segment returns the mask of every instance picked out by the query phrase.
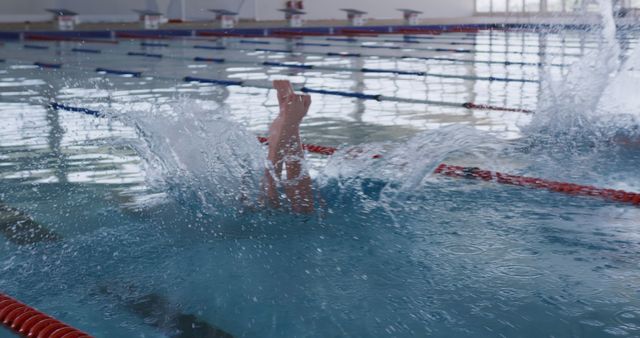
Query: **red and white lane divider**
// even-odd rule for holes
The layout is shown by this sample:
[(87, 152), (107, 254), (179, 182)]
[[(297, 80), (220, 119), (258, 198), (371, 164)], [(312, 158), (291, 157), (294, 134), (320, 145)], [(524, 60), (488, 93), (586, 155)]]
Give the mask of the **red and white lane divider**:
[(0, 293), (0, 322), (6, 327), (17, 334), (27, 337), (40, 338), (90, 338), (93, 337), (35, 309), (8, 296)]

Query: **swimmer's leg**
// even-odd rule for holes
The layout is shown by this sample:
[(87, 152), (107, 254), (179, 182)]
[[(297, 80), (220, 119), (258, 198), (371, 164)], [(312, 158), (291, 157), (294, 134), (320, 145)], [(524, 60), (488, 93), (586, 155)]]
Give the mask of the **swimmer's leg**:
[(311, 179), (302, 166), (304, 159), (304, 151), (300, 140), (299, 127), (311, 104), (311, 96), (295, 94), (289, 81), (274, 81), (273, 84), (278, 93), (278, 99), (280, 107), (279, 115), (272, 124), (269, 133), (269, 147), (268, 158), (273, 166), (273, 173), (268, 169), (265, 174), (266, 187), (265, 191), (271, 205), (278, 206), (278, 196), (274, 178), (271, 174), (275, 174), (277, 178), (281, 178), (283, 165), (287, 172), (286, 179), (283, 184), (286, 196), (291, 203), (293, 212), (308, 213), (313, 211), (313, 196), (311, 186)]

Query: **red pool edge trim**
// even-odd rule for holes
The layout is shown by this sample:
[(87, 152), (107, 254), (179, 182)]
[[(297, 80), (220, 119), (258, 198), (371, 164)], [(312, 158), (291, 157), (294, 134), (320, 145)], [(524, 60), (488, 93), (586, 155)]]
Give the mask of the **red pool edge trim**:
[(93, 337), (35, 309), (8, 296), (0, 292), (0, 322), (7, 328), (16, 334), (26, 337), (43, 338), (91, 338)]

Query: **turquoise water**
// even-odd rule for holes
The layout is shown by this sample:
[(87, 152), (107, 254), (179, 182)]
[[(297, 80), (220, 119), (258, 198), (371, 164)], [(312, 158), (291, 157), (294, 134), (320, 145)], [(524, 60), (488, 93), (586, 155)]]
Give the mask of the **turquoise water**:
[[(0, 248), (0, 290), (99, 337), (170, 337), (205, 336), (200, 329), (216, 327), (236, 337), (575, 337), (639, 336), (640, 332), (640, 240), (638, 207), (535, 190), (433, 176), (430, 172), (442, 162), (639, 192), (639, 149), (612, 142), (611, 134), (636, 136), (633, 111), (614, 116), (618, 124), (584, 111), (554, 111), (545, 106), (549, 90), (540, 84), (363, 73), (327, 69), (295, 70), (259, 65), (266, 60), (300, 62), (328, 67), (395, 69), (474, 76), (561, 80), (576, 72), (568, 65), (587, 58), (604, 45), (598, 32), (550, 34), (479, 32), (472, 48), (492, 53), (446, 53), (408, 50), (299, 46), (299, 56), (251, 51), (237, 39), (226, 39), (227, 50), (196, 50), (190, 46), (221, 42), (165, 41), (170, 47), (142, 47), (139, 41), (122, 41), (117, 45), (81, 45), (103, 50), (99, 55), (71, 52), (79, 43), (38, 43), (51, 49), (34, 51), (12, 42), (0, 48), (0, 115), (0, 199), (63, 239), (20, 245), (8, 240)], [(487, 104), (537, 110), (537, 116), (401, 102), (381, 102), (317, 95), (302, 128), (304, 142), (349, 148), (358, 145), (360, 155), (344, 150), (329, 158), (311, 154), (308, 163), (322, 204), (315, 215), (299, 216), (254, 207), (251, 192), (259, 182), (264, 150), (252, 137), (263, 134), (278, 111), (274, 93), (264, 88), (271, 79), (284, 77), (313, 88), (378, 93), (393, 97)], [(474, 60), (567, 64), (547, 67), (391, 58), (406, 54)], [(255, 87), (223, 87), (179, 81), (184, 75), (254, 81)], [(602, 92), (633, 83), (634, 73), (626, 70), (587, 87)], [(46, 108), (49, 101), (101, 110), (107, 118)], [(94, 73), (96, 66), (144, 72), (140, 79)], [(379, 57), (343, 58), (312, 55), (332, 50), (375, 55)], [(195, 56), (224, 57), (238, 64), (205, 64), (192, 61)], [(43, 70), (31, 65), (36, 61), (63, 63), (60, 70)], [(464, 34), (443, 34), (438, 41), (469, 42)], [(636, 38), (628, 34), (627, 50), (620, 54), (632, 60)], [(165, 54), (162, 59), (128, 56), (129, 51)], [(284, 40), (266, 39), (275, 48), (283, 48)], [(626, 92), (626, 107), (636, 107)], [(588, 53), (587, 57), (557, 54)], [(606, 98), (597, 103), (606, 111)], [(426, 40), (421, 48), (437, 45)]]

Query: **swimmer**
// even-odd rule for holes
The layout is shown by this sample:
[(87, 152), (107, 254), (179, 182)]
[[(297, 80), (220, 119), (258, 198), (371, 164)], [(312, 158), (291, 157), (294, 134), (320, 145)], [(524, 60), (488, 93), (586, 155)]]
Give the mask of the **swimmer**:
[[(302, 120), (309, 110), (311, 99), (309, 95), (296, 94), (288, 80), (275, 80), (272, 85), (276, 88), (279, 105), (279, 114), (270, 126), (268, 138), (268, 168), (265, 169), (263, 191), (269, 206), (276, 208), (280, 207), (280, 195), (278, 191), (278, 181), (282, 185), (286, 198), (290, 204), (292, 211), (296, 213), (310, 213), (314, 211), (314, 202), (311, 178), (303, 166), (304, 158), (304, 152), (301, 142), (299, 129)], [(287, 177), (283, 178), (283, 168), (286, 172)]]

